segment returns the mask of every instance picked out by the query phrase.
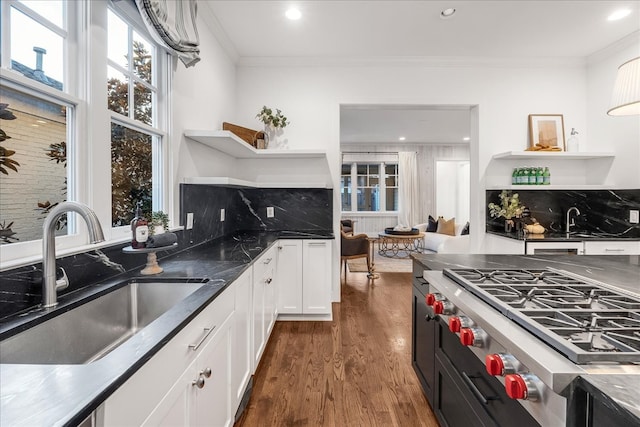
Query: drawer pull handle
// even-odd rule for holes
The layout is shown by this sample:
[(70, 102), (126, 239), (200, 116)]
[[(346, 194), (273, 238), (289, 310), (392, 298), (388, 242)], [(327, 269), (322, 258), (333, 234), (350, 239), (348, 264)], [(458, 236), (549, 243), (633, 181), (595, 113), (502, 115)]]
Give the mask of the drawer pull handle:
[(623, 252), (626, 250), (623, 248), (604, 248), (605, 252)]
[(204, 334), (202, 338), (195, 344), (190, 344), (189, 347), (190, 348), (194, 351), (196, 351), (202, 344), (213, 331), (216, 327), (216, 326), (211, 327), (213, 328), (204, 328)]
[(193, 380), (192, 382), (192, 386), (195, 386), (201, 389), (205, 386), (205, 379), (200, 375), (197, 380)]
[(266, 285), (267, 284), (270, 284), (271, 283), (273, 279), (271, 278), (269, 278), (265, 280)]
[(200, 372), (200, 375), (202, 375), (207, 378), (210, 378), (212, 374), (212, 372), (211, 368), (208, 367), (206, 368)]
[(263, 260), (263, 264), (267, 265), (268, 264), (272, 261), (272, 258), (267, 258), (264, 262)]
[(479, 378), (475, 376), (469, 377), (465, 372), (461, 372), (464, 381), (479, 401), (486, 405), (487, 405), (489, 400), (495, 400), (498, 398), (493, 396), (489, 397), (485, 397), (477, 387), (472, 381), (471, 378)]
[(311, 246), (326, 246), (326, 242), (309, 242), (308, 245)]

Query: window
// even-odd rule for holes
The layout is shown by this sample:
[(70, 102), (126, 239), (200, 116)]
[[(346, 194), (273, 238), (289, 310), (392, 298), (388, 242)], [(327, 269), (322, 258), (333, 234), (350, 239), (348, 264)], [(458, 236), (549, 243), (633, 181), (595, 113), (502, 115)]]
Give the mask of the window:
[(59, 90), (63, 89), (65, 62), (65, 54), (67, 47), (68, 31), (64, 24), (66, 12), (65, 2), (58, 0), (40, 1), (14, 0), (8, 0), (9, 14), (10, 43), (3, 47), (3, 59), (9, 47), (10, 64), (3, 64), (28, 78)]
[(154, 164), (162, 165), (162, 145), (163, 135), (157, 115), (159, 90), (157, 66), (158, 58), (156, 46), (150, 42), (130, 23), (126, 21), (110, 9), (108, 15), (108, 58), (107, 107), (111, 113), (111, 143), (112, 227), (128, 226), (134, 215), (136, 205), (140, 203), (144, 212), (150, 213), (162, 209), (162, 193), (161, 168), (154, 169)]
[(357, 211), (370, 212), (398, 211), (398, 165), (385, 163), (353, 163), (342, 165), (341, 182), (341, 190), (342, 212), (353, 211), (355, 205)]
[[(37, 248), (36, 241), (42, 238), (42, 227), (45, 217), (54, 206), (68, 199), (75, 199), (74, 159), (68, 159), (67, 153), (75, 150), (77, 135), (75, 124), (78, 101), (68, 94), (76, 89), (64, 85), (68, 77), (65, 72), (69, 65), (65, 55), (74, 27), (66, 17), (73, 14), (74, 5), (61, 1), (25, 1), (9, 0), (2, 3), (1, 23), (3, 31), (2, 48), (2, 78), (0, 84), (0, 200), (0, 245), (14, 244), (11, 251), (2, 251), (2, 258), (23, 256), (24, 252), (19, 247)], [(57, 226), (56, 235), (74, 234), (75, 230), (72, 223), (64, 216)]]

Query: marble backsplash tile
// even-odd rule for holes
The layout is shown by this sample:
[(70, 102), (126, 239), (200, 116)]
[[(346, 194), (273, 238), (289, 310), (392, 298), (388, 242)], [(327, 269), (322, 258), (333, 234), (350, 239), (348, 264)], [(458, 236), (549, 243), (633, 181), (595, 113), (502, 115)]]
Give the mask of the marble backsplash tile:
[[(579, 209), (581, 215), (575, 216), (576, 229), (594, 232), (603, 232), (630, 238), (640, 238), (640, 224), (633, 224), (629, 222), (629, 210), (640, 210), (640, 189), (623, 190), (512, 190), (512, 193), (518, 193), (521, 203), (531, 209), (531, 216), (537, 219), (548, 230), (563, 232), (565, 228), (566, 213), (569, 208), (574, 206)], [(499, 229), (503, 226), (504, 220), (491, 218), (486, 208), (486, 215), (487, 227)], [(486, 195), (487, 204), (491, 202), (498, 204), (500, 190), (487, 190)]]
[[(203, 185), (181, 184), (180, 189), (180, 225), (186, 224), (186, 212), (194, 212), (194, 226), (192, 230), (177, 231), (178, 249), (157, 252), (159, 260), (193, 246), (244, 230), (270, 231), (289, 230), (305, 231), (314, 230), (331, 230), (333, 226), (332, 189), (250, 189)], [(146, 254), (124, 254), (121, 249), (131, 244), (128, 242), (57, 259), (56, 266), (65, 268), (71, 285), (59, 295), (68, 294), (83, 288), (115, 277), (127, 271), (143, 268), (146, 262)], [(0, 320), (35, 307), (42, 301), (42, 263), (35, 263), (26, 266), (0, 272)], [(266, 218), (266, 206), (274, 207), (275, 218)], [(220, 211), (225, 208), (225, 222), (220, 222)]]

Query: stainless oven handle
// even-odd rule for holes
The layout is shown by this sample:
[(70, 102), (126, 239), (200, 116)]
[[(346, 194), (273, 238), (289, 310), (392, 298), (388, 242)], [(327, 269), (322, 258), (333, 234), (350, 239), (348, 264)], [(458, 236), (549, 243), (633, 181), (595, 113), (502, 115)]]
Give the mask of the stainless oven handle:
[(488, 405), (488, 400), (491, 400), (491, 398), (486, 398), (471, 380), (469, 376), (463, 371), (461, 373), (464, 381), (471, 390), (478, 400), (484, 404), (484, 405)]

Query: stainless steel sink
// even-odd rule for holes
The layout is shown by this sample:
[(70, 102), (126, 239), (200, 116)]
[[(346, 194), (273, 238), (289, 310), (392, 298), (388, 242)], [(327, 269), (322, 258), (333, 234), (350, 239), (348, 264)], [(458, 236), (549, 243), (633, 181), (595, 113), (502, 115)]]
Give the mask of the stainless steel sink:
[(6, 339), (0, 343), (0, 363), (13, 364), (87, 364), (101, 358), (136, 334), (203, 285), (203, 281), (197, 282), (132, 281), (125, 285), (75, 308)]

